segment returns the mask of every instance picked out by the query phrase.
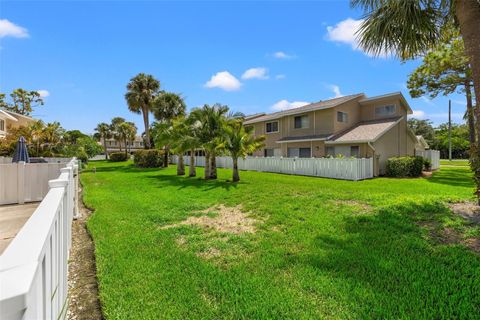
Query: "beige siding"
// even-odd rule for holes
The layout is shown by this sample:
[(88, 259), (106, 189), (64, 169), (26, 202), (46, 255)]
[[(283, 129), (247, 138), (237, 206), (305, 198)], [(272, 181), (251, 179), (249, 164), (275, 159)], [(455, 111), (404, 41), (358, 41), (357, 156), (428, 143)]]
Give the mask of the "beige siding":
[[(333, 121), (334, 126), (333, 131), (334, 133), (338, 133), (346, 130), (350, 128), (354, 125), (360, 122), (360, 106), (356, 99), (355, 101), (350, 101), (334, 108)], [(344, 112), (348, 114), (348, 122), (337, 122), (337, 112)]]
[[(383, 99), (377, 100), (370, 102), (365, 102), (360, 106), (361, 112), (361, 121), (368, 121), (392, 117), (406, 116), (407, 114), (406, 110), (399, 99), (395, 99), (389, 98), (391, 99)], [(391, 105), (389, 104), (393, 104), (396, 106), (394, 114), (389, 115), (382, 117), (376, 116), (375, 112), (375, 108), (386, 105)]]
[(399, 156), (400, 152), (400, 146), (398, 138), (400, 126), (396, 125), (376, 141), (372, 144), (375, 149), (375, 154), (379, 156), (379, 162), (378, 160), (379, 170), (379, 174), (385, 174), (386, 163), (389, 158)]

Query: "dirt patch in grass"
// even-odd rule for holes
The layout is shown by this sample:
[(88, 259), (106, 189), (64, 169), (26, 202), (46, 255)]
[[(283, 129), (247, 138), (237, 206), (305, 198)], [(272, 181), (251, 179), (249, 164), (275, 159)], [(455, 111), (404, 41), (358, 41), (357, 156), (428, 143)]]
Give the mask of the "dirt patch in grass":
[(465, 245), (475, 252), (479, 254), (480, 254), (480, 239), (474, 238), (470, 238), (463, 241)]
[(72, 244), (68, 268), (69, 268), (68, 289), (68, 307), (67, 318), (71, 320), (98, 320), (103, 319), (98, 294), (98, 287), (96, 274), (95, 253), (95, 249), (94, 244), (85, 224), (87, 220), (92, 212), (84, 206), (82, 196), (79, 200), (79, 208), (81, 216), (76, 220), (73, 221), (72, 232)]
[(373, 209), (371, 206), (365, 203), (359, 201), (353, 200), (337, 200), (333, 202), (335, 203), (333, 204), (338, 205), (354, 207), (362, 210), (362, 211), (357, 213), (367, 212), (371, 212)]
[[(241, 205), (234, 207), (227, 207), (223, 205), (212, 207), (199, 212), (204, 214), (206, 214), (198, 217), (190, 217), (176, 224), (166, 225), (159, 228), (162, 229), (167, 229), (177, 227), (184, 225), (192, 225), (214, 230), (219, 232), (236, 234), (249, 233), (254, 233), (256, 230), (255, 225), (258, 221), (255, 219), (248, 217), (248, 214), (243, 212)], [(217, 214), (214, 216), (209, 216), (213, 213)]]
[(473, 223), (479, 224), (480, 222), (480, 207), (476, 204), (472, 202), (459, 202), (457, 203), (453, 203), (448, 205), (451, 210), (456, 214), (461, 216), (465, 219)]
[(205, 259), (210, 259), (215, 258), (221, 256), (222, 252), (219, 249), (212, 247), (213, 248), (209, 248), (205, 251), (204, 251), (197, 253), (197, 257), (198, 256)]

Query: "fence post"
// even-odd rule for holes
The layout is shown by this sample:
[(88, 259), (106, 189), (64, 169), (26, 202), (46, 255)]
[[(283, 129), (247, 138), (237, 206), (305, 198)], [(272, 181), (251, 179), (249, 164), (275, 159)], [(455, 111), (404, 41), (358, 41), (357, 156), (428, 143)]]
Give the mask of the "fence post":
[(25, 202), (25, 162), (21, 161), (17, 163), (17, 200), (18, 204), (24, 204)]

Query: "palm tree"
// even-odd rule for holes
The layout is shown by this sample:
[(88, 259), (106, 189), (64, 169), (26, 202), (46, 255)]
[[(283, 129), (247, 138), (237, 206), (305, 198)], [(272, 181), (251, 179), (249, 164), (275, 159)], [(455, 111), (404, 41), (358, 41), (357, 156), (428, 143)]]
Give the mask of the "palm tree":
[(62, 137), (65, 131), (61, 126), (59, 122), (51, 122), (53, 123), (48, 123), (45, 127), (43, 131), (43, 138), (49, 149), (50, 154), (52, 154), (52, 150), (62, 139)]
[(41, 120), (38, 120), (30, 124), (29, 128), (31, 135), (32, 139), (32, 143), (36, 144), (35, 145), (35, 152), (36, 156), (40, 156), (40, 147), (43, 137), (43, 135), (45, 127), (45, 123)]
[(141, 73), (131, 79), (127, 86), (127, 92), (125, 95), (129, 110), (138, 114), (142, 113), (145, 129), (145, 141), (147, 150), (151, 147), (150, 143), (149, 122), (149, 112), (152, 110), (153, 102), (159, 93), (160, 87), (160, 82), (151, 75)]
[(119, 125), (118, 132), (119, 137), (123, 140), (125, 147), (125, 154), (127, 158), (128, 156), (128, 151), (127, 144), (128, 146), (128, 141), (131, 141), (133, 135), (133, 140), (136, 134), (137, 130), (137, 129), (134, 123), (130, 122), (124, 122)]
[(233, 162), (233, 174), (232, 181), (236, 182), (240, 181), (238, 166), (238, 158), (245, 158), (246, 156), (263, 147), (265, 138), (264, 136), (254, 137), (252, 127), (243, 127), (243, 121), (240, 117), (239, 119), (232, 119), (228, 121), (224, 129), (224, 149), (231, 155)]
[(216, 154), (222, 147), (222, 139), (223, 129), (227, 119), (226, 116), (229, 110), (227, 106), (217, 104), (210, 106), (206, 104), (201, 108), (194, 109), (191, 113), (192, 119), (195, 121), (198, 128), (198, 137), (205, 151), (205, 179), (217, 179), (216, 158)]
[[(404, 60), (416, 57), (424, 54), (442, 41), (442, 32), (453, 25), (459, 28), (465, 47), (465, 52), (471, 67), (475, 96), (480, 98), (480, 34), (479, 30), (480, 12), (480, 0), (445, 0), (441, 1), (419, 0), (351, 0), (352, 7), (361, 7), (365, 13), (365, 18), (358, 32), (360, 44), (364, 49), (376, 55), (388, 52), (392, 53)], [(470, 155), (470, 163), (475, 174), (474, 179), (476, 183), (476, 193), (480, 205), (480, 147), (476, 144), (472, 144)], [(477, 141), (480, 141), (480, 121), (476, 121), (476, 127)], [(476, 119), (480, 119), (480, 104), (476, 103), (475, 112)]]
[[(186, 109), (186, 105), (183, 98), (178, 94), (167, 92), (161, 92), (154, 100), (152, 111), (157, 121), (161, 123), (170, 123), (174, 119), (180, 116), (184, 116)], [(164, 167), (168, 167), (169, 149), (169, 145), (165, 143), (164, 148)]]
[(198, 123), (192, 115), (190, 115), (184, 120), (185, 131), (185, 135), (182, 136), (182, 143), (185, 147), (186, 151), (190, 152), (189, 177), (196, 177), (195, 156), (195, 150), (201, 147), (201, 142), (199, 136), (200, 134), (199, 129), (200, 127)]
[(103, 142), (103, 144), (105, 155), (105, 159), (108, 160), (108, 154), (106, 140), (110, 138), (111, 138), (112, 134), (110, 125), (104, 122), (100, 123), (99, 123), (95, 129), (95, 130), (98, 134), (99, 140)]
[(111, 120), (111, 124), (110, 127), (112, 135), (116, 143), (117, 142), (119, 145), (119, 149), (121, 153), (122, 150), (122, 142), (123, 138), (120, 132), (121, 129), (120, 128), (121, 124), (125, 122), (125, 119), (121, 117), (115, 117)]

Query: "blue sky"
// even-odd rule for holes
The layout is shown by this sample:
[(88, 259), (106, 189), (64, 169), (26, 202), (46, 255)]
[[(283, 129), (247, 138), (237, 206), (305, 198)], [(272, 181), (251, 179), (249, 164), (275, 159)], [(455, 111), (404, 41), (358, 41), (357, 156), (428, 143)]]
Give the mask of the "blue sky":
[(430, 119), (437, 124), (447, 121), (448, 98), (452, 98), (453, 120), (460, 123), (465, 109), (463, 95), (454, 95), (433, 99), (411, 99), (405, 85), (409, 73), (418, 65), (418, 61), (403, 63), (391, 58), (372, 58), (356, 47), (353, 35), (362, 13), (349, 8), (349, 1), (288, 2), (211, 2), (49, 1), (1, 1), (0, 9), (0, 92), (8, 93), (19, 87), (31, 90), (43, 90), (46, 105), (36, 108), (34, 116), (48, 122), (58, 120), (67, 129), (79, 129), (90, 134), (98, 122), (109, 122), (112, 117), (121, 116), (137, 123), (140, 133), (143, 129), (141, 116), (129, 112), (124, 99), (125, 87), (131, 77), (140, 72), (150, 73), (160, 80), (163, 89), (183, 94), (189, 108), (218, 102), (229, 106), (232, 110), (246, 113), (269, 112), (342, 95), (363, 92), (370, 96), (397, 91), (403, 91), (417, 117)]

